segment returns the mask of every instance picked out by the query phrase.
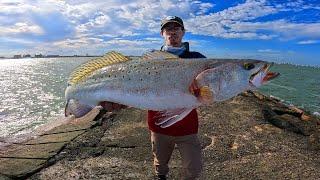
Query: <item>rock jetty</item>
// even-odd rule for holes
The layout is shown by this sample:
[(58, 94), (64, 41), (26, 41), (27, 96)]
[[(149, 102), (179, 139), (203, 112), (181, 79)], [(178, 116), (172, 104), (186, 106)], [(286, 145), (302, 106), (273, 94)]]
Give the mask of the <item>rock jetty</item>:
[[(230, 100), (198, 109), (200, 120), (199, 135), (202, 144), (204, 161), (204, 169), (201, 179), (312, 179), (320, 179), (320, 119), (305, 111), (292, 106), (285, 105), (275, 98), (267, 97), (258, 92), (248, 91)], [(36, 138), (23, 143), (11, 145), (9, 149), (0, 151), (0, 179), (152, 179), (154, 175), (152, 164), (152, 157), (149, 133), (145, 120), (146, 112), (131, 107), (118, 112), (110, 113), (100, 113), (94, 121), (63, 125), (45, 133)], [(170, 170), (169, 179), (179, 179), (181, 163), (179, 153), (175, 150), (170, 163)]]

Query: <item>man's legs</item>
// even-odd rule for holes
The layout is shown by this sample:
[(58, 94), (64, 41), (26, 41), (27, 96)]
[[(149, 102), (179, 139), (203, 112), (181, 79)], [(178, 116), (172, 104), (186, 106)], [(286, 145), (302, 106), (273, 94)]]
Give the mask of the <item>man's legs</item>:
[(191, 134), (193, 135), (189, 135), (178, 137), (177, 136), (175, 143), (176, 143), (182, 158), (182, 164), (183, 168), (182, 173), (184, 179), (194, 179), (198, 178), (201, 174), (202, 168), (202, 162), (201, 145), (199, 140), (197, 134)]
[(167, 175), (169, 171), (168, 163), (172, 154), (175, 145), (171, 136), (164, 135), (156, 133), (155, 133), (151, 131), (151, 138), (152, 148), (154, 159), (154, 164), (156, 175)]

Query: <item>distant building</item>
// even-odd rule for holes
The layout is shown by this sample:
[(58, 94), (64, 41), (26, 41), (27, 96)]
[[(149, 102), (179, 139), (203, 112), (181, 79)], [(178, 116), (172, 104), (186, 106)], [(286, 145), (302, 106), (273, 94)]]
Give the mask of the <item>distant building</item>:
[(53, 57), (59, 57), (61, 55), (47, 55), (46, 57), (52, 58)]
[(34, 58), (35, 57), (36, 58), (40, 58), (45, 57), (41, 54), (35, 54)]
[(32, 56), (30, 54), (27, 54), (23, 55), (23, 58), (30, 58)]
[(20, 55), (14, 55), (13, 58), (16, 59), (22, 58), (22, 56)]

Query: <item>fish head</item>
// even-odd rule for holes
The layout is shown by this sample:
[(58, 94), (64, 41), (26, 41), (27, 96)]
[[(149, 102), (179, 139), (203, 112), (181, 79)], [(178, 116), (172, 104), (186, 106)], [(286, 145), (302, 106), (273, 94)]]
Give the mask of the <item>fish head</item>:
[(264, 61), (258, 60), (236, 60), (226, 64), (223, 71), (226, 71), (222, 73), (225, 79), (225, 81), (238, 86), (242, 86), (249, 87), (249, 89), (256, 88), (257, 88), (265, 84), (279, 75), (279, 73), (270, 71), (270, 67), (274, 64), (271, 62)]
[(257, 60), (232, 60), (228, 61), (221, 62), (213, 67), (202, 72), (196, 78), (199, 87), (208, 87), (212, 93), (213, 101), (222, 101), (231, 98), (244, 91), (257, 88), (279, 75), (278, 73), (269, 72), (269, 68), (273, 64), (268, 62)]
[(254, 89), (259, 87), (265, 84), (271, 80), (275, 78), (281, 74), (277, 72), (272, 72), (271, 73), (270, 68), (273, 64), (274, 63), (271, 63), (263, 61), (257, 61), (255, 62), (251, 62), (247, 63), (247, 62), (243, 64), (243, 68), (248, 71), (249, 75), (249, 79), (248, 82), (251, 89)]

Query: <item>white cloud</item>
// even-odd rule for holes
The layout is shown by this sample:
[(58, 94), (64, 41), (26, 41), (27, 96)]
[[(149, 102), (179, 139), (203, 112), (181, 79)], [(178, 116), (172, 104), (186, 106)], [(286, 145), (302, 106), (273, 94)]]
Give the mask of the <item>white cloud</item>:
[(251, 32), (239, 32), (241, 33), (233, 32), (230, 32), (226, 33), (220, 34), (221, 37), (227, 38), (231, 38), (246, 39), (257, 39), (266, 40), (271, 39), (275, 37), (276, 36), (272, 35), (259, 34)]
[(149, 38), (144, 38), (144, 40), (148, 41), (152, 41), (157, 42), (164, 40), (161, 38), (155, 38), (147, 37)]
[(225, 38), (250, 39), (262, 39), (266, 40), (276, 38), (283, 40), (296, 39), (296, 38), (307, 37), (316, 38), (320, 37), (320, 23), (297, 23), (289, 22), (285, 19), (271, 20), (263, 22), (254, 21), (258, 18), (278, 13), (282, 11), (286, 11), (288, 6), (302, 9), (307, 8), (307, 6), (299, 7), (302, 2), (300, 2), (282, 5), (269, 5), (266, 1), (262, 0), (261, 1), (247, 0), (245, 3), (226, 9), (225, 10), (207, 15), (197, 16), (186, 21), (187, 30), (194, 34), (206, 35)]
[(195, 14), (200, 15), (202, 15), (206, 13), (212, 8), (214, 7), (214, 4), (209, 3), (195, 2), (193, 3), (197, 4), (196, 3), (200, 5), (200, 10)]
[(237, 29), (233, 28), (234, 24), (250, 23), (249, 21), (260, 17), (278, 12), (276, 8), (266, 5), (265, 1), (253, 1), (249, 0), (244, 3), (224, 10), (219, 12), (214, 13), (207, 15), (199, 16), (192, 18), (188, 19), (186, 22), (187, 29), (194, 34), (199, 34), (208, 35), (226, 38), (232, 38), (255, 39), (269, 39), (273, 37), (272, 35), (267, 35), (259, 34), (254, 31), (237, 31)]
[(4, 27), (0, 28), (0, 34), (5, 35), (19, 34), (24, 33), (40, 35), (43, 34), (43, 31), (41, 27), (36, 25), (29, 24), (24, 22), (17, 22), (12, 26), (8, 27)]
[(62, 41), (58, 41), (53, 43), (53, 46), (64, 48), (74, 48), (74, 49), (87, 46), (94, 44), (98, 44), (103, 43), (103, 40), (98, 38), (80, 38), (78, 39), (67, 39)]
[(90, 54), (101, 55), (109, 51), (114, 50), (130, 55), (140, 55), (148, 49), (157, 49), (161, 46), (161, 42), (160, 42), (155, 38), (149, 38), (138, 40), (129, 40), (120, 38), (116, 38), (106, 41), (100, 38), (95, 38), (84, 37), (80, 38), (69, 39), (58, 41), (53, 43), (49, 43), (35, 44), (35, 46), (30, 49), (30, 52), (41, 52), (44, 54), (64, 54), (68, 55), (79, 54), (84, 54), (88, 53)]
[(238, 32), (257, 32), (261, 30), (267, 31), (269, 34), (273, 34), (277, 36), (279, 36), (276, 34), (281, 34), (283, 38), (289, 39), (293, 39), (301, 37), (320, 37), (320, 31), (317, 29), (320, 29), (320, 23), (291, 23), (284, 20), (276, 20), (278, 21), (258, 22), (238, 22), (231, 24), (230, 25), (231, 30)]
[(313, 44), (320, 43), (320, 41), (318, 40), (307, 40), (303, 41), (300, 41), (296, 44), (303, 44), (301, 45), (308, 44)]
[(11, 1), (3, 1), (1, 2), (0, 3), (0, 13), (6, 15), (20, 14), (25, 13), (29, 10), (34, 11), (38, 10), (37, 9), (36, 7), (29, 4), (23, 3), (25, 2)]
[(85, 24), (80, 24), (76, 29), (79, 34), (84, 33), (91, 32), (89, 31), (95, 30), (99, 28), (103, 28), (108, 25), (111, 21), (109, 16), (101, 12), (97, 12), (98, 15), (92, 19), (89, 19), (88, 22), (84, 23)]
[[(223, 11), (207, 14), (215, 5), (211, 3), (206, 3), (199, 1), (184, 1), (164, 0), (160, 1), (152, 0), (131, 1), (127, 0), (121, 1), (112, 0), (107, 2), (95, 0), (90, 2), (86, 1), (71, 1), (42, 0), (30, 1), (26, 0), (14, 1), (5, 0), (0, 3), (0, 13), (11, 15), (18, 14), (20, 22), (24, 22), (23, 15), (33, 14), (31, 13), (45, 14), (49, 12), (54, 12), (62, 14), (68, 21), (74, 25), (77, 37), (88, 36), (97, 36), (104, 34), (109, 37), (126, 36), (136, 36), (141, 34), (142, 32), (147, 35), (157, 33), (159, 30), (160, 19), (167, 15), (178, 15), (185, 19), (186, 29), (194, 34), (214, 36), (225, 38), (264, 39), (269, 39), (284, 36), (285, 39), (296, 36), (301, 37), (319, 37), (319, 24), (315, 23), (303, 24), (290, 23), (285, 20), (277, 20), (266, 22), (250, 22), (257, 18), (273, 14), (290, 9), (297, 9), (318, 8), (307, 4), (302, 1), (288, 2), (280, 4), (271, 4), (265, 0), (248, 0), (233, 7), (229, 7)], [(34, 23), (29, 19), (28, 23)], [(262, 33), (257, 31), (268, 31)]]
[[(47, 29), (42, 27), (42, 24), (34, 19), (35, 16), (50, 16), (50, 14), (56, 14), (71, 25), (73, 32), (65, 36), (61, 36), (65, 39), (58, 38), (49, 44), (43, 43), (42, 47), (52, 51), (56, 48), (59, 49), (65, 48), (75, 53), (77, 48), (86, 48), (94, 52), (98, 52), (93, 48), (111, 48), (112, 46), (124, 49), (126, 45), (132, 49), (144, 49), (141, 47), (156, 47), (162, 43), (162, 39), (159, 34), (160, 25), (160, 20), (167, 15), (176, 15), (183, 18), (188, 32), (199, 35), (213, 36), (222, 38), (247, 39), (259, 39), (263, 40), (276, 39), (284, 40), (299, 39), (318, 39), (320, 36), (320, 22), (316, 23), (298, 23), (292, 22), (288, 19), (271, 19), (261, 22), (258, 18), (276, 14), (285, 11), (299, 11), (307, 9), (320, 9), (319, 6), (312, 6), (300, 0), (292, 2), (288, 1), (280, 4), (273, 4), (269, 1), (263, 0), (248, 0), (244, 2), (220, 11), (215, 11), (215, 4), (198, 1), (182, 0), (161, 0), (160, 2), (155, 0), (142, 0), (138, 1), (124, 0), (120, 1), (116, 0), (104, 1), (94, 0), (89, 2), (84, 0), (75, 1), (75, 0), (62, 1), (52, 0), (19, 0), (15, 1), (3, 0), (0, 3), (0, 33), (5, 35), (12, 39), (16, 39), (18, 34), (25, 34), (44, 35)], [(308, 41), (300, 41), (299, 44), (316, 43), (310, 40)], [(160, 38), (147, 38), (158, 34)], [(21, 38), (21, 42), (29, 38)], [(50, 25), (50, 21), (45, 24)]]
[(20, 38), (4, 37), (0, 37), (0, 42), (5, 42), (0, 45), (3, 46), (5, 45), (3, 44), (11, 43), (15, 43), (21, 45), (27, 46), (31, 46), (35, 44), (35, 41), (22, 39)]
[(259, 53), (278, 53), (281, 51), (270, 49), (261, 49), (257, 50)]

